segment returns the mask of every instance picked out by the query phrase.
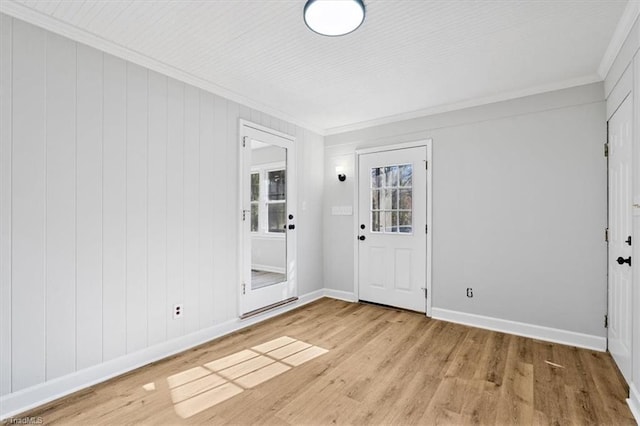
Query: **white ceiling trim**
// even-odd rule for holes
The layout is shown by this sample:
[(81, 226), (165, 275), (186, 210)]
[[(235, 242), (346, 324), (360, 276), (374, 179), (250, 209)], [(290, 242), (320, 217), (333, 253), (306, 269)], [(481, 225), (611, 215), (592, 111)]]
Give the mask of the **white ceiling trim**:
[(598, 69), (598, 73), (602, 79), (605, 79), (617, 56), (640, 14), (640, 0), (629, 0), (617, 25), (611, 40), (599, 65)]
[(229, 90), (214, 83), (152, 58), (64, 22), (15, 2), (11, 1), (0, 1), (0, 12), (50, 31), (141, 66), (152, 70), (220, 96), (232, 101), (239, 103), (324, 136), (324, 130), (312, 124), (302, 121), (283, 112)]
[(490, 104), (553, 91), (594, 83), (602, 81), (602, 78), (598, 74), (593, 74), (556, 83), (538, 86), (532, 88), (520, 90), (479, 98), (471, 99), (466, 101), (424, 109), (357, 123), (349, 125), (326, 129), (325, 134), (326, 136), (353, 131), (385, 124), (459, 110)]

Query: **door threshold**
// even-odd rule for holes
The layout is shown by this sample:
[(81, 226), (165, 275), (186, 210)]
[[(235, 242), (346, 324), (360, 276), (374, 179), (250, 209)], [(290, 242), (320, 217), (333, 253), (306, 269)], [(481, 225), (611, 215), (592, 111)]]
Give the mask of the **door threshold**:
[(425, 315), (425, 311), (419, 311), (401, 307), (375, 302), (368, 301), (360, 299), (359, 298), (358, 303), (371, 305), (392, 310), (403, 311)]
[(299, 297), (292, 297), (282, 301), (271, 304), (264, 307), (246, 313), (240, 316), (240, 319), (246, 319), (257, 315), (284, 305), (297, 301)]

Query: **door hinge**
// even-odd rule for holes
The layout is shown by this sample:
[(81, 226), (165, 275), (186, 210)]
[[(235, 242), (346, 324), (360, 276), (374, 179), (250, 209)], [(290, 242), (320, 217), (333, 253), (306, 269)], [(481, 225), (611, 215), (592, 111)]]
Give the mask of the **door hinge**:
[(242, 294), (245, 295), (246, 293), (246, 284), (244, 283), (242, 283)]
[(604, 145), (604, 156), (607, 157), (609, 156), (609, 145), (610, 144), (606, 143)]
[(608, 316), (606, 313), (604, 316), (604, 328), (608, 328)]
[(428, 165), (429, 165), (428, 161), (425, 161), (425, 169), (428, 170)]
[(423, 290), (425, 295), (425, 299), (427, 299), (428, 293), (428, 289), (425, 287), (420, 288)]
[(428, 233), (428, 225), (425, 225), (425, 233)]
[(245, 135), (242, 139), (242, 146), (245, 147), (246, 147), (246, 144), (247, 138)]
[(242, 221), (245, 221), (246, 220), (246, 216), (247, 210), (242, 210)]
[(605, 242), (609, 242), (609, 228), (605, 228)]

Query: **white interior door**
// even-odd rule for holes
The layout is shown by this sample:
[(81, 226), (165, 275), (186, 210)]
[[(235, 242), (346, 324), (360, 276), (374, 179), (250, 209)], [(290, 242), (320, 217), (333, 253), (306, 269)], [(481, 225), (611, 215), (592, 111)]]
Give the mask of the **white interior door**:
[(609, 240), (608, 257), (609, 261), (608, 288), (608, 348), (626, 380), (631, 383), (632, 314), (631, 306), (632, 302), (631, 234), (632, 206), (632, 170), (631, 166), (632, 154), (632, 97), (628, 96), (608, 122), (609, 136)]
[(421, 312), (426, 312), (427, 261), (427, 146), (420, 146), (411, 148), (369, 153), (359, 155), (358, 228), (358, 291), (360, 300), (394, 306)]
[(241, 233), (242, 237), (241, 256), (240, 314), (244, 316), (297, 297), (295, 250), (296, 197), (295, 148), (292, 137), (280, 133), (248, 122), (241, 122), (240, 136), (241, 154), (241, 174), (240, 178), (241, 198)]

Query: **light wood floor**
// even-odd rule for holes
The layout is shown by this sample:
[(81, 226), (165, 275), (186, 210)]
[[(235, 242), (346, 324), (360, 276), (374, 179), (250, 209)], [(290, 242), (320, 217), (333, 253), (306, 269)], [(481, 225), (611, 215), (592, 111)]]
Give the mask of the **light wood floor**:
[[(26, 414), (43, 418), (45, 424), (181, 424), (185, 423), (230, 424), (359, 424), (505, 424), (588, 424), (631, 425), (635, 423), (625, 401), (627, 390), (608, 354), (538, 341), (429, 319), (419, 314), (376, 306), (323, 299), (294, 311), (96, 386)], [(166, 379), (176, 373), (272, 340), (285, 335), (328, 349), (326, 353), (185, 420), (175, 414)], [(148, 391), (142, 387), (155, 382), (156, 390)]]

